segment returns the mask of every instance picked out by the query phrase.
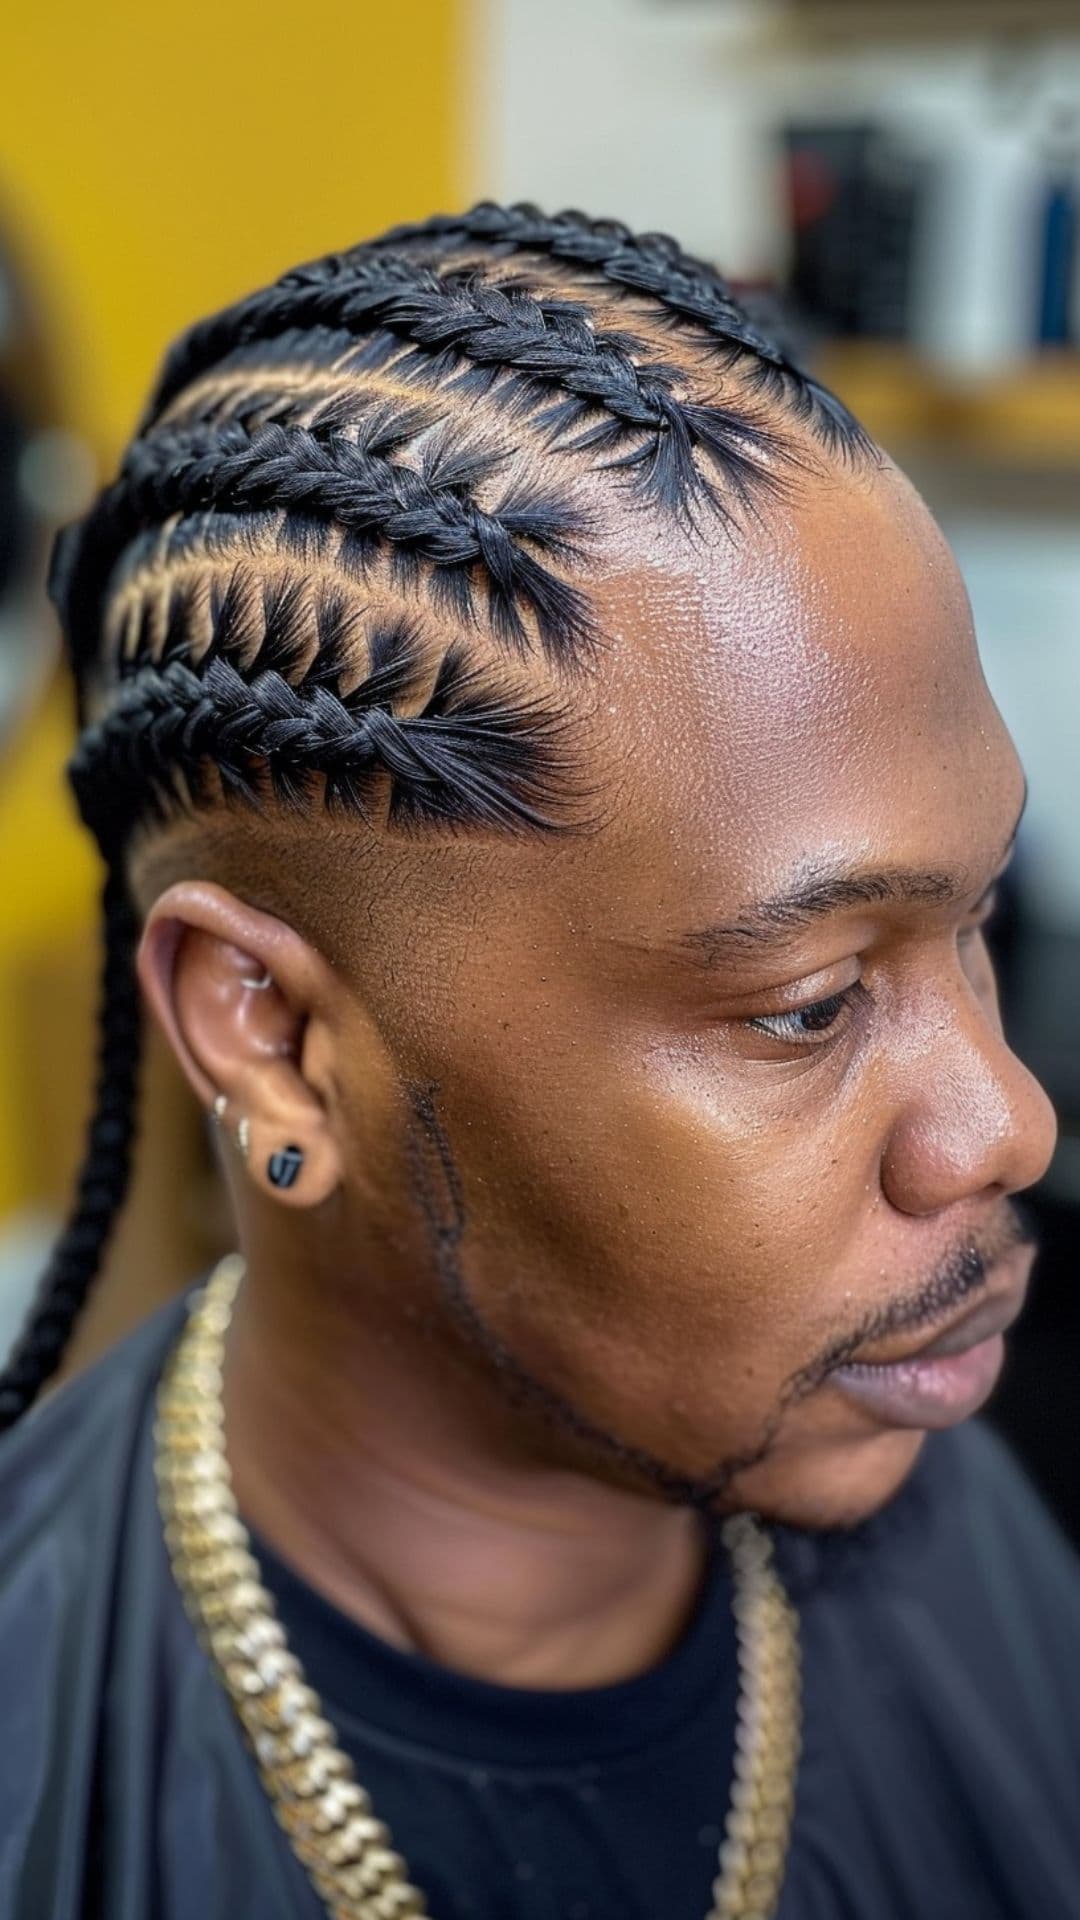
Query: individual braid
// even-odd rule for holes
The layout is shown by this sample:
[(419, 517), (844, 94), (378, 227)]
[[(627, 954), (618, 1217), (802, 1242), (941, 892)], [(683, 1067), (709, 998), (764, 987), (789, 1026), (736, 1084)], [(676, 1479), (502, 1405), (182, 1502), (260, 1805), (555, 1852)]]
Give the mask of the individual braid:
[(572, 208), (548, 217), (535, 205), (523, 202), (507, 207), (482, 201), (461, 214), (434, 216), (422, 222), (397, 225), (355, 252), (400, 250), (415, 242), (471, 240), (500, 256), (523, 250), (596, 271), (615, 286), (648, 295), (713, 332), (727, 344), (741, 348), (780, 368), (791, 364), (777, 343), (752, 324), (731, 288), (710, 264), (686, 253), (674, 238), (658, 231), (638, 235), (618, 220), (594, 220)]
[[(284, 275), (272, 286), (240, 301), (192, 329), (167, 358), (147, 418), (154, 419), (177, 392), (230, 347), (298, 325), (344, 326), (382, 306), (388, 316), (440, 325), (440, 307), (429, 308), (424, 296), (439, 295), (443, 283), (430, 265), (391, 250), (396, 244), (457, 236), (484, 239), (488, 225), (498, 245), (547, 252), (554, 258), (599, 268), (612, 283), (648, 293), (666, 307), (679, 310), (730, 349), (743, 351), (779, 368), (789, 365), (779, 347), (753, 326), (724, 283), (701, 263), (691, 262), (666, 236), (649, 236), (633, 245), (631, 235), (607, 222), (593, 227), (579, 225), (572, 214), (547, 221), (532, 208), (503, 209), (480, 206), (464, 216), (440, 216), (416, 226), (400, 227), (349, 252), (331, 255)], [(482, 336), (486, 322), (509, 321), (513, 317), (499, 301), (486, 313), (480, 301), (474, 327)], [(469, 276), (462, 274), (453, 288), (465, 313), (469, 305)]]
[(69, 1221), (51, 1257), (21, 1335), (0, 1375), (0, 1433), (15, 1424), (56, 1370), (100, 1264), (113, 1224), (126, 1195), (130, 1176), (141, 1049), (141, 1011), (133, 958), (138, 926), (122, 873), (110, 868), (103, 894), (104, 959), (99, 1020), (99, 1051), (94, 1102), (85, 1151)]
[(431, 696), (420, 714), (399, 718), (383, 702), (406, 689), (412, 666), (409, 635), (392, 632), (381, 637), (390, 662), (344, 699), (319, 676), (296, 687), (272, 669), (246, 679), (225, 658), (215, 657), (199, 674), (179, 658), (134, 674), (104, 718), (85, 730), (68, 771), (83, 814), (101, 840), (118, 836), (136, 810), (164, 821), (181, 798), (208, 799), (207, 768), (230, 797), (258, 803), (264, 782), (284, 805), (309, 811), (313, 775), (324, 781), (324, 805), (349, 804), (362, 813), (365, 782), (379, 769), (392, 776), (389, 820), (451, 819), (447, 794), (467, 798), (473, 819), (502, 830), (524, 825), (542, 829), (558, 825), (544, 810), (562, 722), (539, 700), (509, 710), (497, 699), (465, 690), (471, 680), (460, 648), (448, 649)]
[(724, 350), (748, 356), (747, 375), (753, 387), (788, 406), (820, 432), (832, 450), (868, 453), (873, 445), (862, 426), (839, 400), (772, 337), (755, 325), (728, 282), (707, 262), (685, 253), (673, 237), (660, 231), (638, 235), (618, 220), (594, 220), (573, 208), (548, 217), (535, 205), (524, 201), (508, 207), (482, 201), (462, 214), (435, 216), (423, 222), (398, 225), (365, 246), (364, 251), (401, 248), (425, 241), (473, 241), (504, 254), (523, 250), (598, 273), (614, 287), (650, 296), (672, 315), (707, 333)]
[[(856, 457), (869, 446), (857, 423), (749, 316), (721, 278), (663, 235), (634, 236), (618, 223), (482, 205), (305, 265), (193, 328), (173, 349), (116, 481), (55, 549), (50, 585), (74, 669), (81, 733), (68, 771), (82, 814), (106, 858), (104, 986), (96, 1103), (73, 1209), (23, 1334), (0, 1380), (0, 1427), (16, 1420), (57, 1367), (128, 1186), (139, 1052), (134, 913), (123, 874), (134, 829), (208, 806), (345, 810), (383, 828), (542, 834), (592, 832), (597, 818), (578, 754), (575, 695), (601, 647), (586, 587), (597, 528), (576, 476), (610, 469), (633, 498), (706, 534), (717, 525), (730, 531), (809, 462), (788, 427), (802, 420), (829, 450)], [(721, 406), (701, 403), (685, 367), (656, 345), (657, 323), (734, 375)], [(503, 661), (483, 662), (475, 641), (485, 627)]]

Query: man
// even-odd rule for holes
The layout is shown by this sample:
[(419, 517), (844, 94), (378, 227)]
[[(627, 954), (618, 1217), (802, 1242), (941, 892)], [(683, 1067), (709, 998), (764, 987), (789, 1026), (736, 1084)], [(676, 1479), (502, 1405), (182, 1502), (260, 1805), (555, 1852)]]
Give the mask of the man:
[(135, 1060), (131, 941), (144, 994), (220, 1132), (243, 1256), (17, 1427), (0, 1464), (4, 1501), (2, 1910), (15, 1916), (393, 1914), (456, 1916), (1061, 1916), (1078, 1910), (1078, 1567), (998, 1441), (965, 1421), (990, 1395), (1033, 1257), (1014, 1198), (1045, 1170), (1054, 1137), (1049, 1104), (1002, 1039), (984, 932), (1023, 806), (1022, 769), (980, 673), (962, 583), (924, 504), (837, 404), (750, 323), (721, 281), (662, 237), (487, 205), (307, 267), (194, 330), (175, 348), (119, 479), (62, 554), (56, 577), (85, 719), (72, 779), (108, 862), (102, 1088), (76, 1214), (0, 1399), (12, 1421), (55, 1365), (123, 1187)]

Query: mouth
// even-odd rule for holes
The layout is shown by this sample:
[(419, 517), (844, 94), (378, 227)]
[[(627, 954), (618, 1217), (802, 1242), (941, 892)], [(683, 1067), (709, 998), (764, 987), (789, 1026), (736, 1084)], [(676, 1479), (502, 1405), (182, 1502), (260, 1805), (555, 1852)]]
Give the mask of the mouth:
[(1036, 1250), (1023, 1246), (995, 1265), (991, 1275), (992, 1290), (931, 1339), (904, 1352), (878, 1356), (871, 1351), (834, 1369), (828, 1379), (848, 1399), (872, 1415), (881, 1426), (926, 1429), (946, 1428), (971, 1416), (988, 1399), (998, 1381), (1005, 1356), (1005, 1334), (1022, 1311)]

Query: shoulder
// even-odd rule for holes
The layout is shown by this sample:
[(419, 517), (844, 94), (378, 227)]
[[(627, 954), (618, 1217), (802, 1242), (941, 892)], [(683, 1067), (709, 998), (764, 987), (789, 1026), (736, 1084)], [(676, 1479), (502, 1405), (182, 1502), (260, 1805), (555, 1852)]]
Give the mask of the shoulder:
[[(24, 1920), (94, 1913), (217, 1912), (241, 1884), (261, 1889), (240, 1902), (245, 1913), (271, 1911), (259, 1875), (275, 1844), (273, 1823), (234, 1727), (229, 1704), (206, 1664), (172, 1578), (157, 1510), (152, 1438), (155, 1386), (188, 1304), (182, 1298), (156, 1313), (93, 1367), (43, 1402), (0, 1443), (0, 1695), (6, 1739), (0, 1751), (0, 1914)], [(238, 1838), (226, 1862), (199, 1840), (210, 1817)], [(295, 1895), (295, 1869), (273, 1913), (308, 1911)], [(275, 1860), (275, 1874), (291, 1874), (288, 1857)]]
[(124, 1482), (136, 1436), (166, 1354), (182, 1322), (187, 1305), (186, 1296), (159, 1309), (99, 1361), (38, 1404), (0, 1440), (0, 1592), (18, 1563), (46, 1533), (55, 1540), (67, 1515), (91, 1517), (116, 1501)]
[(999, 1434), (984, 1422), (970, 1421), (957, 1428), (928, 1435), (912, 1474), (891, 1503), (858, 1528), (814, 1536), (780, 1533), (780, 1558), (794, 1590), (803, 1600), (849, 1598), (856, 1592), (871, 1611), (876, 1598), (890, 1613), (906, 1605), (929, 1606), (940, 1620), (954, 1616), (958, 1633), (978, 1632), (978, 1623), (993, 1618), (1002, 1629), (1007, 1619), (1062, 1641), (1080, 1626), (1080, 1557), (1063, 1534), (1019, 1461)]
[(1049, 1574), (1077, 1591), (1080, 1580), (1080, 1558), (1056, 1523), (1038, 1490), (1006, 1441), (987, 1423), (973, 1420), (960, 1428), (932, 1436), (927, 1444), (920, 1474), (925, 1502), (939, 1552), (947, 1549), (950, 1542), (978, 1560), (986, 1573), (1004, 1570), (1004, 1564), (1029, 1555), (1027, 1571), (1032, 1580)]
[(1031, 1748), (1055, 1754), (1075, 1772), (1080, 1734), (1080, 1666), (1075, 1659), (1080, 1617), (1080, 1560), (1006, 1442), (988, 1426), (975, 1422), (928, 1437), (913, 1473), (892, 1504), (850, 1535), (821, 1538), (793, 1556), (797, 1592), (808, 1627), (830, 1645), (843, 1645), (862, 1671), (878, 1673), (887, 1691), (902, 1685), (909, 1707), (918, 1699), (928, 1719), (940, 1719), (945, 1701), (957, 1722), (1008, 1727), (1010, 1741), (1021, 1727)]
[(1057, 1524), (1029, 1476), (1004, 1439), (987, 1424), (976, 1422), (935, 1438), (938, 1444), (928, 1451), (925, 1474), (928, 1491), (933, 1565), (940, 1569), (937, 1578), (956, 1587), (958, 1595), (976, 1593), (1001, 1626), (1037, 1634), (1048, 1648), (1054, 1649), (1073, 1666), (1077, 1631), (1080, 1627), (1080, 1556)]

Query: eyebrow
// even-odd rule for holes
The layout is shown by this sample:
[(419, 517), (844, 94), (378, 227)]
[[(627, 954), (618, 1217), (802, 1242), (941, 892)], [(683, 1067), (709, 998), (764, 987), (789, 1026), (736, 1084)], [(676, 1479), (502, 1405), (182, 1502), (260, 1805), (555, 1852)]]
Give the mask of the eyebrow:
[[(919, 905), (942, 907), (959, 904), (972, 893), (971, 875), (958, 871), (896, 867), (882, 869), (811, 871), (803, 881), (778, 896), (744, 906), (735, 920), (690, 930), (675, 937), (675, 951), (691, 957), (700, 967), (710, 968), (785, 946), (814, 923), (834, 913), (868, 905)], [(1027, 802), (1028, 789), (1025, 783), (1024, 799), (1010, 837), (994, 871), (999, 874), (1010, 859)]]

